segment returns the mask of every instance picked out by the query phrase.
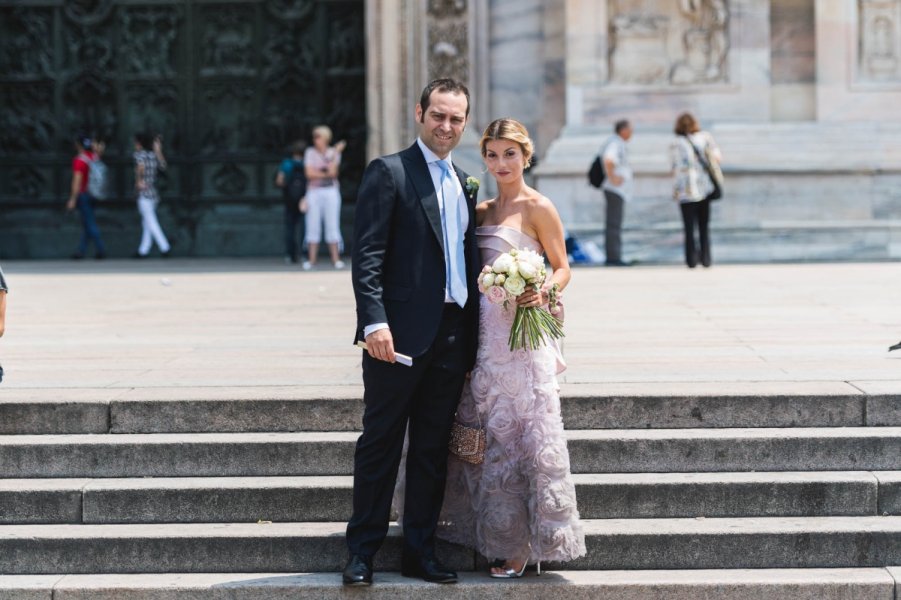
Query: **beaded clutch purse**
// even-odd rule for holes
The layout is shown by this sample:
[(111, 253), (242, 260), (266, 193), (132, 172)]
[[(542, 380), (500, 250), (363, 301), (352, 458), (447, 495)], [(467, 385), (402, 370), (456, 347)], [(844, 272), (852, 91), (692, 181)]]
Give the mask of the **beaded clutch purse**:
[(486, 444), (486, 437), (485, 430), (480, 427), (470, 427), (455, 421), (452, 426), (449, 447), (450, 452), (460, 459), (471, 464), (477, 465), (482, 463), (484, 459)]

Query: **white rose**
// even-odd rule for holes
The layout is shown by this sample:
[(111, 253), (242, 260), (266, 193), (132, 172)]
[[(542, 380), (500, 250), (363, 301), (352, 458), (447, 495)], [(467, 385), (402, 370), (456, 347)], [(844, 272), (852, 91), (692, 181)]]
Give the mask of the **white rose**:
[(530, 250), (522, 253), (519, 258), (520, 262), (527, 262), (532, 265), (537, 269), (535, 270), (540, 270), (544, 265), (544, 260), (542, 256), (536, 252)]
[(483, 287), (487, 288), (493, 285), (495, 281), (495, 277), (493, 273), (486, 273), (482, 276), (481, 281)]
[(495, 260), (492, 266), (492, 270), (496, 273), (507, 273), (514, 260), (509, 254), (502, 254)]
[(535, 278), (538, 274), (538, 270), (533, 264), (528, 261), (523, 261), (518, 263), (518, 267), (519, 275), (525, 280), (529, 281)]
[(505, 289), (514, 296), (518, 296), (524, 292), (526, 284), (525, 280), (522, 277), (516, 276), (507, 278), (503, 284)]
[(497, 285), (501, 285), (505, 283), (506, 277), (504, 274), (500, 274), (496, 275), (494, 283)]
[(507, 271), (507, 275), (510, 277), (516, 277), (519, 273), (519, 265), (517, 261), (513, 261)]

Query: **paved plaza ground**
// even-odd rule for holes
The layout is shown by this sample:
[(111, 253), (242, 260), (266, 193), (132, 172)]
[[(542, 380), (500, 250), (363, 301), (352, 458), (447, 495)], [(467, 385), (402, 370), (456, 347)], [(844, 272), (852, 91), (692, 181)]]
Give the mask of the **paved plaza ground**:
[[(8, 373), (0, 391), (5, 398), (115, 399), (149, 394), (156, 398), (195, 396), (199, 398), (256, 397), (358, 397), (360, 393), (359, 351), (351, 346), (355, 320), (350, 271), (303, 272), (271, 260), (222, 260), (203, 261), (11, 262), (3, 264), (10, 287), (7, 334), (0, 342), (0, 361)], [(887, 353), (888, 346), (901, 340), (901, 263), (861, 264), (725, 265), (706, 270), (671, 266), (641, 266), (625, 269), (585, 268), (575, 269), (572, 284), (565, 292), (566, 322), (564, 393), (682, 394), (741, 393), (750, 389), (765, 393), (901, 393), (901, 352)]]

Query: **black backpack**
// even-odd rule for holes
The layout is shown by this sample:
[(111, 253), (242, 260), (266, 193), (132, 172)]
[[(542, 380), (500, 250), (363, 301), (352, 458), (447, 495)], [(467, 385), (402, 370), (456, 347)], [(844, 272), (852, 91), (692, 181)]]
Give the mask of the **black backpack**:
[(592, 162), (588, 172), (588, 180), (590, 185), (596, 188), (601, 188), (606, 176), (606, 173), (599, 153)]
[(304, 165), (302, 161), (293, 161), (293, 165), (289, 175), (286, 179), (283, 189), (283, 196), (286, 203), (295, 205), (306, 195), (307, 189), (307, 180), (304, 169)]

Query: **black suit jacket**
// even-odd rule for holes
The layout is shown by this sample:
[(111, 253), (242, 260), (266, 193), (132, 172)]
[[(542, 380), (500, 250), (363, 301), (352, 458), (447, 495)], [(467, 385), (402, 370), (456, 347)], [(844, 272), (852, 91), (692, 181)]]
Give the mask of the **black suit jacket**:
[[(386, 321), (390, 327), (396, 351), (416, 357), (425, 353), (434, 341), (444, 309), (445, 291), (445, 266), (442, 227), (437, 194), (424, 155), (415, 143), (404, 151), (373, 160), (366, 169), (360, 186), (356, 207), (352, 270), (357, 314), (356, 341), (363, 339), (363, 329), (368, 325)], [(453, 165), (463, 187), (469, 211), (469, 223), (464, 240), (468, 298), (465, 308), (467, 367), (474, 365), (477, 345), (479, 296), (477, 277), (481, 268), (475, 234), (475, 212), (476, 194), (465, 192), (467, 174)]]

